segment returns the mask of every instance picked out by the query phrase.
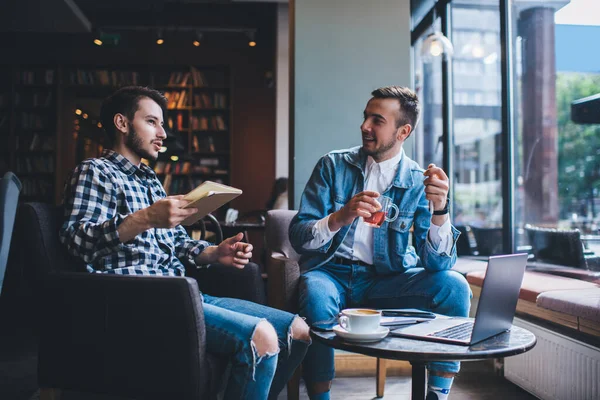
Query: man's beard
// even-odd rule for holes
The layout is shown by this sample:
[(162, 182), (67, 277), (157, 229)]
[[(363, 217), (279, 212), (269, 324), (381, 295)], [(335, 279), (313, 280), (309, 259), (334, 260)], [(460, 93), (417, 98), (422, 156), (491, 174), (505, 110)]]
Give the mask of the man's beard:
[(363, 151), (377, 161), (382, 155), (390, 150), (396, 145), (396, 140), (392, 140), (388, 143), (383, 144), (383, 146), (374, 150), (369, 150), (363, 146)]
[(127, 135), (125, 143), (128, 148), (141, 158), (145, 158), (149, 160), (154, 161), (158, 158), (154, 155), (145, 150), (144, 148), (142, 139), (138, 136), (133, 127), (131, 127)]

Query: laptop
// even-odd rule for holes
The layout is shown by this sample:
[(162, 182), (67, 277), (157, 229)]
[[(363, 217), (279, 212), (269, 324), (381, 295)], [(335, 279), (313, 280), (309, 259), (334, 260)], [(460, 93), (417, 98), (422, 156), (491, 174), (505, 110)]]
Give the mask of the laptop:
[(511, 329), (527, 261), (527, 254), (513, 254), (507, 255), (490, 256), (480, 296), (476, 315), (474, 319), (458, 317), (440, 318), (396, 329), (390, 332), (390, 336), (395, 336), (462, 345), (471, 345)]

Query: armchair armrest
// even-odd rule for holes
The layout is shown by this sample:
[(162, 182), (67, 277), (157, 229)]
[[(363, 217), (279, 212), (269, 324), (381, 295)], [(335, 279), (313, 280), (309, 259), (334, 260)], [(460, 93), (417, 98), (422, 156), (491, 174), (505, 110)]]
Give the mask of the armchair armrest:
[(242, 270), (232, 266), (226, 266), (219, 264), (214, 264), (207, 268), (187, 271), (188, 276), (196, 279), (198, 286), (202, 292), (213, 296), (237, 298), (246, 300), (261, 304), (266, 304), (265, 286), (261, 275), (260, 268), (256, 263), (248, 263)]
[(201, 398), (207, 385), (208, 373), (206, 369), (204, 316), (198, 288), (194, 280), (180, 277), (134, 276), (61, 272), (44, 275), (41, 285), (41, 318), (38, 372), (40, 387), (54, 387), (139, 398)]
[(300, 268), (298, 262), (288, 258), (281, 253), (273, 252), (267, 260), (268, 286), (267, 290), (268, 294), (268, 305), (275, 308), (288, 311), (293, 313), (297, 313), (298, 303), (298, 287), (300, 275)]

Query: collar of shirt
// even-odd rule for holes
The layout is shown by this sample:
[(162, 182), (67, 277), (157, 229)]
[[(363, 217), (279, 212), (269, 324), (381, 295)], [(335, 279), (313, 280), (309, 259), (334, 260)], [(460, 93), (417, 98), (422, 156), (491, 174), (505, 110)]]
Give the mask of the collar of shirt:
[[(392, 182), (395, 175), (398, 169), (398, 166), (402, 158), (403, 151), (400, 151), (399, 153), (390, 159), (378, 163), (370, 156), (367, 157), (365, 183), (365, 190), (373, 190), (382, 193), (387, 189)], [(371, 178), (377, 177), (377, 182), (373, 182)]]
[(128, 176), (134, 174), (144, 178), (150, 178), (154, 177), (154, 171), (149, 167), (142, 162), (139, 167), (135, 165), (124, 156), (111, 149), (105, 149), (102, 154), (102, 156), (113, 163), (124, 173)]

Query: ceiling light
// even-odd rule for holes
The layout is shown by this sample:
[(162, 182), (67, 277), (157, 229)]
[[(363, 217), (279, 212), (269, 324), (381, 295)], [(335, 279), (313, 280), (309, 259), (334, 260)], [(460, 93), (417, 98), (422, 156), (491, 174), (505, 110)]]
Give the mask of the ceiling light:
[(82, 113), (81, 109), (76, 109), (75, 112), (76, 115), (81, 115)]
[(156, 38), (157, 36), (156, 43), (158, 45), (162, 45), (164, 43), (164, 39), (162, 31), (162, 29), (160, 29), (157, 31)]
[(196, 37), (193, 42), (192, 42), (195, 47), (199, 47), (201, 44), (202, 39), (203, 37), (203, 33), (198, 31), (197, 30), (195, 35)]
[(101, 39), (97, 38), (96, 37), (93, 41), (93, 43), (99, 46), (101, 46), (103, 42), (102, 41)]
[(178, 161), (179, 159), (179, 157), (175, 155), (173, 155), (169, 158), (173, 161)]
[(255, 47), (257, 44), (255, 40), (255, 32), (253, 31), (246, 31), (246, 35), (247, 35), (249, 40), (248, 42), (248, 46), (253, 47)]

